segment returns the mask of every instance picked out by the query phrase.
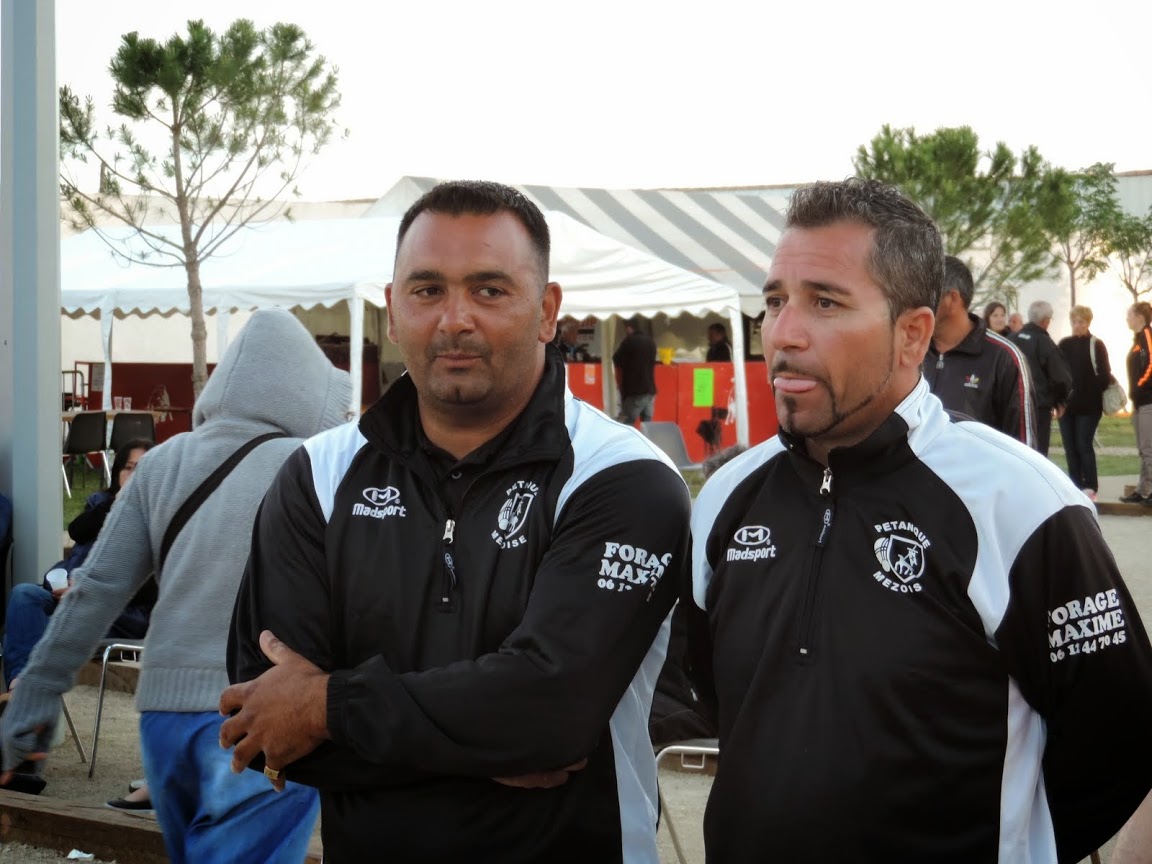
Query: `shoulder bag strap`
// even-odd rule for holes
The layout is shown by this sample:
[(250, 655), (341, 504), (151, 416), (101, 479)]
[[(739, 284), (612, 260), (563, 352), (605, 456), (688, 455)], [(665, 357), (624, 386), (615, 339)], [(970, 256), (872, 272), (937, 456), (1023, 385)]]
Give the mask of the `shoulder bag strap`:
[(198, 487), (194, 491), (178, 510), (167, 528), (162, 541), (160, 556), (156, 572), (161, 574), (169, 551), (179, 533), (199, 507), (212, 493), (235, 467), (254, 449), (267, 441), (288, 436), (281, 432), (271, 432), (257, 437), (245, 443), (223, 463)]
[(1098, 370), (1096, 358), (1096, 344), (1097, 340), (1094, 336), (1090, 338), (1090, 359), (1094, 374), (1098, 374)]

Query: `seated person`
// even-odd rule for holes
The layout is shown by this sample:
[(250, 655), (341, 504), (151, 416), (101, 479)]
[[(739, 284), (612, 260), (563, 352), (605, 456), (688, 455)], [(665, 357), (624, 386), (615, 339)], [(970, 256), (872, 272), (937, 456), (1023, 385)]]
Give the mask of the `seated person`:
[[(13, 587), (6, 612), (3, 640), (3, 668), (5, 688), (9, 689), (28, 661), (34, 647), (47, 628), (49, 617), (71, 584), (55, 589), (45, 577), (41, 585), (22, 583)], [(127, 484), (138, 461), (154, 444), (150, 441), (139, 439), (126, 443), (116, 454), (111, 473), (113, 481), (107, 490), (94, 493), (87, 500), (84, 511), (75, 517), (69, 525), (68, 532), (75, 544), (68, 558), (50, 569), (71, 572), (82, 564), (92, 547), (119, 491)], [(108, 638), (143, 638), (157, 594), (155, 581), (150, 579), (116, 620), (107, 634)]]
[(571, 318), (562, 322), (560, 326), (560, 333), (558, 345), (564, 358), (565, 362), (592, 362), (586, 345), (578, 342), (579, 332), (578, 323)]

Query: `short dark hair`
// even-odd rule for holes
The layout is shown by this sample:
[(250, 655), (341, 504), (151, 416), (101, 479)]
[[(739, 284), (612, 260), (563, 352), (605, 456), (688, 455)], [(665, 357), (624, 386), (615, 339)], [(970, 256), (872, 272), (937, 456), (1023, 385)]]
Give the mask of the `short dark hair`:
[(1136, 303), (1131, 307), (1134, 312), (1142, 317), (1147, 327), (1152, 321), (1152, 305), (1145, 301), (1141, 301)]
[(398, 257), (401, 244), (412, 223), (423, 211), (458, 216), (465, 214), (474, 215), (494, 215), (501, 212), (509, 212), (516, 216), (527, 231), (539, 262), (543, 283), (548, 282), (550, 250), (550, 233), (545, 217), (538, 207), (522, 193), (512, 187), (489, 181), (465, 181), (442, 182), (427, 192), (408, 208), (401, 220), (398, 230), (396, 247)]
[(972, 301), (974, 293), (974, 281), (970, 270), (964, 262), (955, 256), (945, 256), (944, 263), (943, 292), (955, 290), (959, 295), (965, 309), (968, 309)]
[(727, 338), (727, 331), (725, 325), (722, 323), (714, 322), (708, 326), (708, 331), (722, 335), (725, 338)]
[(868, 269), (886, 297), (893, 322), (906, 310), (921, 307), (936, 309), (939, 302), (943, 272), (943, 247), (938, 229), (924, 211), (896, 188), (875, 180), (852, 177), (842, 181), (817, 183), (802, 187), (793, 193), (786, 217), (786, 228), (817, 228), (843, 221), (855, 222), (873, 228), (875, 233)]

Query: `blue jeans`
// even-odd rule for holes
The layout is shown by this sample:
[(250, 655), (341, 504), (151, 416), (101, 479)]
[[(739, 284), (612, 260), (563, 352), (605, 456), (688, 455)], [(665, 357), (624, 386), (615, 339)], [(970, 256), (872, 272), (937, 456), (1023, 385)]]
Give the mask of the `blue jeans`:
[(10, 688), (12, 682), (25, 667), (36, 644), (47, 630), (51, 615), (55, 609), (57, 602), (50, 592), (38, 585), (30, 583), (19, 583), (13, 587), (7, 606), (3, 639), (3, 666), (5, 687)]
[(231, 753), (219, 747), (219, 731), (224, 718), (215, 712), (187, 713), (147, 711), (141, 715), (140, 728), (144, 770), (171, 864), (220, 864), (269, 862), (297, 864), (304, 860), (319, 810), (317, 791), (291, 782), (278, 794), (266, 778), (252, 769), (234, 775), (230, 767)]
[(1073, 483), (1080, 489), (1098, 490), (1097, 462), (1093, 446), (1094, 436), (1102, 414), (1065, 414), (1058, 420), (1068, 468), (1068, 474)]

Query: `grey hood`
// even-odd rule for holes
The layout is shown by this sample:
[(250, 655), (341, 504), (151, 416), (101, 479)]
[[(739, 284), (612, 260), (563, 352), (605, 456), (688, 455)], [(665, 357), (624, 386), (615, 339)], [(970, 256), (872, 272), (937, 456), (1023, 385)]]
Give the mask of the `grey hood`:
[[(257, 311), (229, 347), (208, 381), (194, 407), (193, 429), (218, 418), (243, 419), (278, 428), (293, 438), (307, 438), (344, 421), (351, 397), (351, 384), (349, 374), (334, 367), (302, 324), (286, 309), (270, 308)], [(323, 398), (301, 395), (323, 393)]]

